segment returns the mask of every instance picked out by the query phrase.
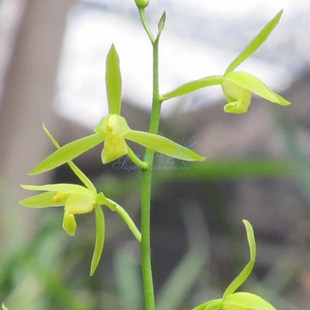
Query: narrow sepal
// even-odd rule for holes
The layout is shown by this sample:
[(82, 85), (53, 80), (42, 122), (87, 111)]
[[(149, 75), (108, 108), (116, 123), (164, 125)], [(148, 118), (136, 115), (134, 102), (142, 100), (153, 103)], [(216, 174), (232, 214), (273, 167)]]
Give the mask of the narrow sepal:
[(63, 206), (63, 203), (61, 202), (55, 202), (53, 199), (57, 192), (53, 191), (55, 192), (47, 192), (32, 196), (23, 200), (19, 201), (19, 205), (20, 204), (27, 207), (36, 208), (55, 207)]
[(222, 84), (223, 76), (219, 75), (220, 76), (212, 76), (206, 77), (184, 84), (176, 89), (163, 95), (161, 99), (166, 100), (176, 97), (182, 96), (203, 88), (210, 86)]
[(43, 191), (48, 191), (59, 192), (69, 194), (81, 194), (91, 196), (95, 195), (91, 191), (83, 186), (75, 184), (64, 183), (60, 183), (58, 184), (37, 185), (21, 185), (21, 187), (28, 190)]
[(96, 133), (91, 135), (90, 135), (74, 141), (67, 144), (57, 150), (46, 158), (33, 169), (30, 174), (33, 175), (42, 173), (48, 171), (57, 167), (75, 158), (85, 152), (104, 141), (104, 136), (100, 134)]
[(95, 272), (98, 265), (100, 261), (104, 245), (105, 237), (105, 219), (104, 214), (100, 205), (96, 205), (95, 208), (96, 228), (96, 237), (95, 246), (92, 258), (90, 272), (90, 276), (92, 276)]
[(121, 104), (122, 82), (118, 54), (114, 45), (112, 45), (107, 56), (106, 63), (106, 88), (108, 100), (109, 108), (109, 114), (115, 114), (120, 115), (121, 108)]
[(263, 28), (258, 34), (248, 45), (232, 62), (228, 67), (226, 70), (225, 74), (231, 72), (237, 67), (254, 53), (266, 40), (277, 25), (282, 15), (283, 11), (282, 9), (280, 12), (276, 14), (274, 18), (266, 24)]
[(190, 161), (201, 161), (206, 158), (199, 155), (193, 151), (174, 142), (173, 141), (162, 136), (140, 131), (130, 130), (125, 136), (125, 138), (142, 145), (145, 147), (157, 152), (164, 154), (171, 157), (183, 160)]
[(228, 296), (228, 297), (224, 299), (223, 304), (223, 310), (231, 310), (229, 309), (236, 310), (276, 310), (269, 302), (258, 296), (254, 294), (244, 292), (240, 292)]
[(276, 103), (284, 106), (288, 105), (292, 104), (291, 103), (276, 93), (272, 90), (259, 79), (251, 74), (244, 72), (239, 71), (237, 72), (231, 72), (224, 76), (224, 81), (226, 80), (234, 83), (243, 88), (248, 90), (261, 97), (274, 103)]
[(253, 269), (255, 263), (256, 257), (256, 245), (253, 227), (252, 226), (249, 221), (245, 220), (243, 220), (246, 229), (248, 245), (249, 245), (250, 255), (250, 259), (246, 266), (244, 268), (240, 273), (231, 283), (224, 292), (223, 297), (224, 298), (234, 293), (247, 279), (251, 273)]

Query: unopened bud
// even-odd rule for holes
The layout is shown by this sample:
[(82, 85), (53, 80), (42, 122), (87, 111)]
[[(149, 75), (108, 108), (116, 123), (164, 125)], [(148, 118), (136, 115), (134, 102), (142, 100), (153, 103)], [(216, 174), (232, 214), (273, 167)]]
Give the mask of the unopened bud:
[(149, 0), (135, 0), (135, 2), (139, 9), (140, 8), (144, 8), (148, 6), (149, 2)]

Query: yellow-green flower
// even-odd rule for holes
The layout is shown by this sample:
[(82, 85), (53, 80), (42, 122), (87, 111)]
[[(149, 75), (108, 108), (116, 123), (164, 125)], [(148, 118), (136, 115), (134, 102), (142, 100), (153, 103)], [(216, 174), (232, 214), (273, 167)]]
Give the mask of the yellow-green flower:
[(122, 82), (119, 63), (119, 57), (113, 44), (108, 54), (106, 64), (106, 87), (109, 106), (109, 115), (103, 118), (97, 127), (94, 129), (95, 133), (91, 135), (74, 141), (60, 148), (45, 159), (34, 168), (31, 174), (38, 174), (50, 170), (71, 160), (97, 145), (104, 142), (104, 146), (101, 157), (103, 163), (108, 163), (121, 157), (127, 155), (138, 165), (143, 168), (146, 168), (147, 164), (137, 158), (126, 142), (128, 140), (132, 141), (152, 150), (178, 159), (190, 161), (203, 161), (205, 157), (198, 155), (193, 151), (172, 141), (162, 136), (141, 131), (133, 130), (129, 127), (127, 121), (121, 114), (121, 102)]
[(222, 89), (228, 103), (224, 107), (224, 111), (228, 113), (235, 113), (237, 114), (246, 113), (251, 103), (252, 94), (255, 94), (271, 102), (285, 106), (291, 103), (272, 90), (259, 79), (250, 73), (239, 71), (234, 71), (237, 67), (256, 51), (265, 41), (278, 23), (282, 14), (281, 10), (259, 33), (250, 43), (231, 63), (226, 70), (224, 75), (209, 76), (185, 84), (174, 90), (163, 95), (162, 99), (165, 100), (184, 95), (205, 87), (216, 85), (221, 85)]
[(51, 184), (38, 186), (34, 185), (22, 185), (22, 188), (34, 191), (43, 191), (45, 192), (25, 199), (19, 202), (21, 205), (34, 208), (55, 207), (64, 207), (63, 226), (64, 230), (70, 235), (74, 236), (77, 227), (75, 219), (75, 215), (88, 213), (93, 211), (100, 198), (102, 204), (104, 197), (102, 193), (98, 194), (85, 187), (80, 185), (62, 183), (64, 184)]
[(193, 310), (276, 310), (269, 302), (257, 295), (251, 293), (243, 292), (235, 292), (246, 280), (252, 272), (255, 263), (256, 257), (256, 245), (254, 233), (253, 229), (251, 225), (247, 220), (243, 220), (246, 229), (248, 242), (250, 250), (250, 260), (241, 272), (231, 283), (227, 288), (224, 293), (222, 298), (208, 301), (194, 308)]

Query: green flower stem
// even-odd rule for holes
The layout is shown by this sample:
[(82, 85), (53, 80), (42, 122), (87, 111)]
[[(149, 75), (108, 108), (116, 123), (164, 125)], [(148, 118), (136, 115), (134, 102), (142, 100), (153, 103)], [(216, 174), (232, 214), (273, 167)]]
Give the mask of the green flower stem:
[[(152, 172), (154, 157), (154, 151), (147, 149), (145, 153), (145, 160), (148, 164), (147, 168), (142, 170), (141, 197), (141, 232), (142, 236), (141, 243), (141, 256), (142, 270), (145, 304), (145, 310), (155, 310), (155, 303), (153, 279), (152, 271), (151, 256), (150, 224), (151, 212), (151, 186)], [(152, 110), (149, 131), (150, 133), (157, 134), (159, 126), (161, 103), (162, 101), (159, 92), (159, 81), (158, 58), (158, 50), (159, 36), (155, 38), (149, 28), (143, 9), (139, 10), (142, 23), (149, 37), (153, 47), (153, 87)]]
[(128, 156), (135, 165), (143, 169), (147, 168), (148, 164), (145, 162), (139, 159), (136, 155), (127, 144), (128, 152), (127, 156), (128, 154)]
[(141, 242), (141, 234), (139, 230), (129, 215), (125, 210), (125, 209), (115, 202), (110, 199), (106, 199), (106, 204), (111, 210), (116, 212), (120, 215), (127, 225), (139, 243)]

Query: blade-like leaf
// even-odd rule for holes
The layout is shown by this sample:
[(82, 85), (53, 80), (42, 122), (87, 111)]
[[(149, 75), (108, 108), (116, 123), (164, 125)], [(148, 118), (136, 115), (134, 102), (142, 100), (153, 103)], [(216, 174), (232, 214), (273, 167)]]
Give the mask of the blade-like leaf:
[(62, 147), (56, 151), (46, 158), (33, 169), (30, 174), (33, 175), (42, 173), (48, 171), (57, 167), (71, 160), (85, 152), (104, 141), (104, 136), (100, 134), (97, 133), (90, 135), (74, 141), (67, 144)]
[(258, 34), (249, 44), (232, 62), (228, 67), (225, 72), (225, 74), (231, 72), (238, 66), (243, 62), (257, 50), (266, 40), (278, 23), (280, 19), (283, 12), (283, 10), (280, 11), (280, 12), (276, 14), (274, 18), (265, 25), (264, 27)]
[(97, 204), (95, 208), (96, 228), (96, 238), (94, 252), (92, 258), (90, 272), (90, 276), (92, 276), (95, 272), (98, 265), (99, 264), (103, 249), (104, 245), (105, 237), (105, 219), (104, 214), (102, 208), (98, 205)]
[(270, 101), (284, 106), (288, 105), (292, 104), (291, 103), (276, 93), (272, 90), (260, 80), (256, 77), (251, 74), (244, 72), (239, 71), (237, 72), (231, 72), (224, 76), (224, 80), (228, 80), (240, 86), (241, 87), (249, 90), (255, 94), (264, 98), (265, 99)]
[[(96, 193), (96, 189), (95, 187), (88, 177), (71, 161), (68, 161), (68, 165), (69, 165), (71, 169), (75, 174), (81, 181), (85, 186), (95, 193)], [(48, 130), (43, 123), (43, 128), (45, 132), (52, 142), (57, 149), (59, 149), (61, 148), (57, 141)]]
[(271, 304), (262, 298), (254, 294), (244, 292), (240, 292), (231, 295), (226, 298), (223, 303), (223, 308), (224, 310), (227, 305), (227, 309), (239, 309), (258, 310), (277, 310)]
[(176, 89), (163, 95), (162, 100), (167, 100), (176, 97), (182, 96), (190, 93), (195, 91), (209, 86), (218, 85), (222, 83), (223, 76), (218, 75), (220, 76), (212, 76), (206, 77), (184, 84)]
[(120, 115), (121, 107), (121, 102), (122, 82), (120, 69), (119, 62), (119, 58), (116, 50), (114, 45), (112, 45), (107, 56), (106, 63), (106, 86), (109, 108), (109, 114), (116, 114)]
[(19, 201), (19, 205), (20, 204), (27, 207), (37, 208), (52, 207), (64, 206), (62, 202), (55, 202), (53, 199), (57, 192), (53, 191), (54, 192), (47, 192), (32, 196), (21, 201)]
[(161, 136), (145, 132), (133, 130), (130, 130), (125, 136), (125, 138), (142, 145), (145, 147), (157, 152), (164, 154), (171, 157), (183, 160), (192, 161), (201, 161), (206, 158), (199, 155), (191, 150), (176, 143), (171, 140)]
[(256, 257), (256, 245), (254, 233), (252, 225), (246, 220), (243, 220), (244, 225), (245, 225), (250, 252), (250, 260), (248, 263), (241, 272), (231, 283), (224, 292), (223, 297), (224, 298), (232, 294), (244, 283), (251, 273), (253, 269), (255, 263)]
[(69, 194), (80, 194), (89, 196), (93, 196), (93, 193), (88, 189), (80, 185), (74, 184), (61, 183), (57, 184), (37, 185), (21, 185), (21, 187), (28, 190), (41, 191), (48, 191), (59, 192)]

